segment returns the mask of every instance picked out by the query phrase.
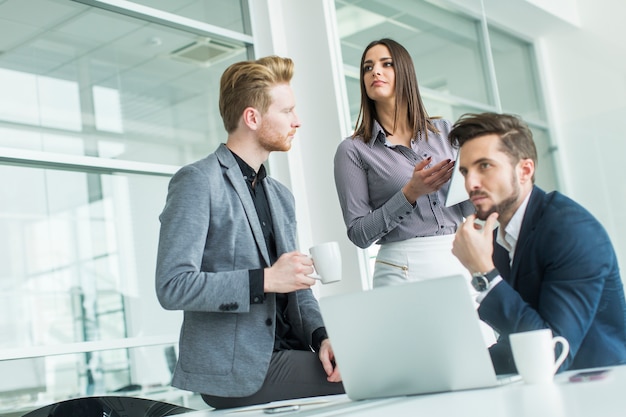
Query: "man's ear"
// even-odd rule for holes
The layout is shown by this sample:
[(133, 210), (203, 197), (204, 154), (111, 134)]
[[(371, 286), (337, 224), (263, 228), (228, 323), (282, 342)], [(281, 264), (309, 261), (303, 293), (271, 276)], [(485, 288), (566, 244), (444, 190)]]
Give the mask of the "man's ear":
[(244, 109), (242, 116), (242, 121), (250, 130), (254, 130), (258, 129), (261, 120), (259, 112), (255, 108), (251, 107), (248, 107)]
[(519, 173), (519, 178), (521, 183), (524, 183), (528, 181), (532, 181), (532, 178), (534, 174), (535, 168), (533, 159), (528, 158), (527, 159), (523, 159), (519, 161), (518, 165)]

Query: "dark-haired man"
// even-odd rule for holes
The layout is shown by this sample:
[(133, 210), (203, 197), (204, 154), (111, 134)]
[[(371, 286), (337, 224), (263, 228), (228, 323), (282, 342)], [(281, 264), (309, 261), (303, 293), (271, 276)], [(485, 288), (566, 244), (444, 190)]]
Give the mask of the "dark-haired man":
[(479, 316), (499, 333), (498, 342), (489, 349), (497, 373), (516, 372), (508, 336), (513, 333), (545, 328), (569, 340), (570, 351), (560, 370), (606, 366), (626, 363), (626, 304), (616, 256), (608, 235), (600, 223), (583, 207), (558, 192), (547, 193), (533, 184), (537, 155), (531, 132), (527, 125), (516, 116), (492, 113), (464, 115), (454, 126), (448, 137), (453, 145), (460, 147), (459, 169), (465, 179), (465, 187), (476, 210), (457, 231), (452, 251), (472, 274), (474, 287), (479, 291)]

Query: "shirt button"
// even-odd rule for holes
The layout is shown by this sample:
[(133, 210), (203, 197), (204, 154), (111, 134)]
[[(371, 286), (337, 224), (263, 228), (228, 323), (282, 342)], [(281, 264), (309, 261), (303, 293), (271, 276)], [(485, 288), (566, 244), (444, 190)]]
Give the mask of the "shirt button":
[(272, 324), (272, 320), (269, 318), (267, 318), (265, 322), (265, 323), (267, 326), (271, 326)]
[(436, 206), (437, 204), (437, 202), (433, 202), (433, 205)]
[(445, 227), (442, 225), (439, 227), (442, 229)]
[(255, 303), (259, 303), (260, 302), (260, 298), (257, 296), (256, 295), (253, 299), (254, 304)]

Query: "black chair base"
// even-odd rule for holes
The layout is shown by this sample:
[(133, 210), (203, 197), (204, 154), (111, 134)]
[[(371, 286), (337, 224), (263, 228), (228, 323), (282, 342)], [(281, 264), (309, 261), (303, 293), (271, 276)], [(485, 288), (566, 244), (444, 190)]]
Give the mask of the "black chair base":
[(140, 398), (123, 396), (99, 396), (95, 397), (85, 397), (67, 400), (42, 407), (23, 415), (22, 417), (140, 417), (162, 417), (175, 415), (197, 410), (195, 410), (164, 402)]

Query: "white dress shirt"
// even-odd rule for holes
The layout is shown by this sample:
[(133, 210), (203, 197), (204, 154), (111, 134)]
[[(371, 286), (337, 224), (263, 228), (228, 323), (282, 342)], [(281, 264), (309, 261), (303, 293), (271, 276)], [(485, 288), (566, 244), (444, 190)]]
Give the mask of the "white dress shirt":
[[(516, 246), (524, 216), (531, 193), (529, 193), (516, 211), (503, 232), (501, 227), (497, 228), (496, 242), (507, 250), (509, 254), (509, 264), (511, 265), (513, 260)], [(493, 288), (502, 281), (502, 277), (498, 274), (489, 284), (486, 290), (482, 292), (477, 296), (476, 300), (479, 304), (489, 292)]]

